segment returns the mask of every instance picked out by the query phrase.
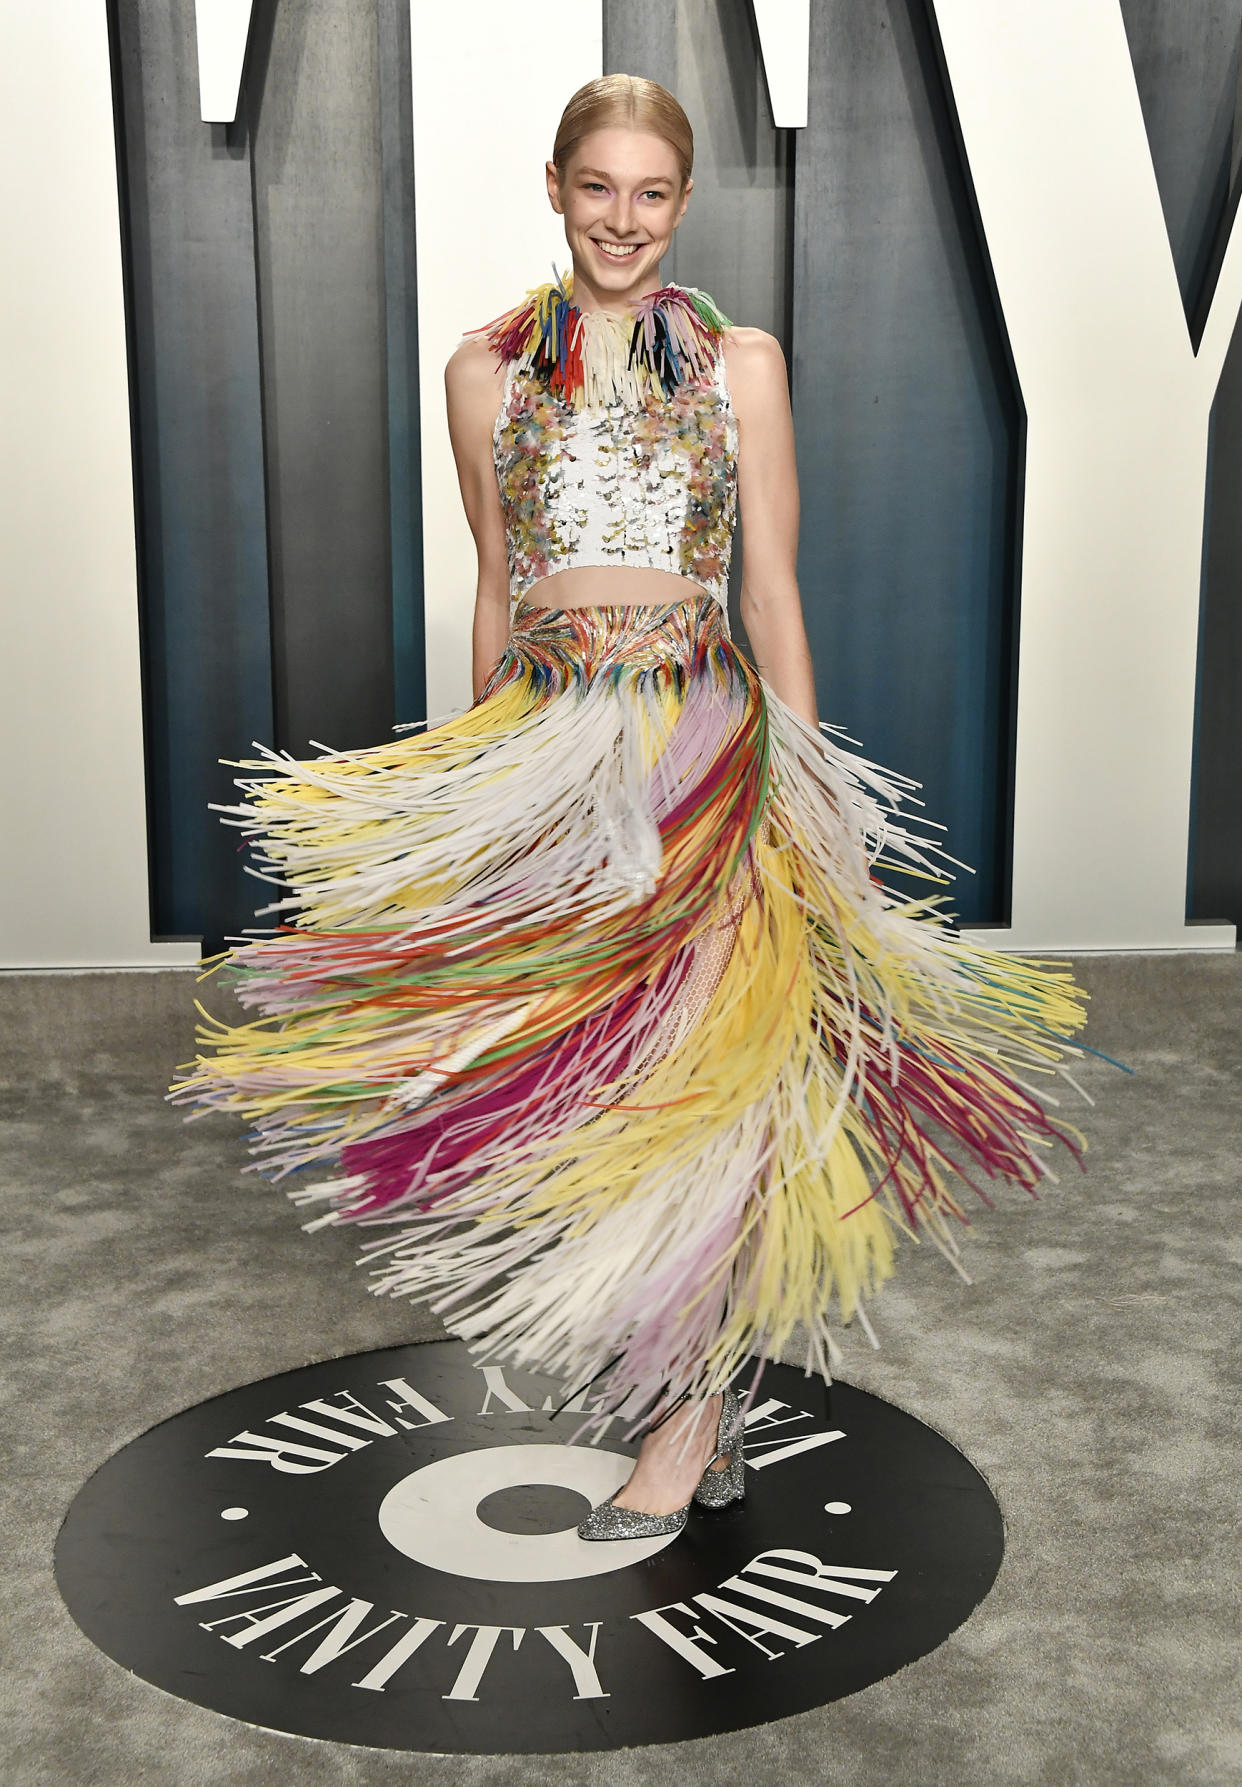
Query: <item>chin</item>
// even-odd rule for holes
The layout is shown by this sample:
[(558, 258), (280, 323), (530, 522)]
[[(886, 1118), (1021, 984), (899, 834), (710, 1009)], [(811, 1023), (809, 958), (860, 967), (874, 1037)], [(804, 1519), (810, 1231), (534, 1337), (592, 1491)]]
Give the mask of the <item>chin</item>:
[(586, 238), (583, 244), (582, 253), (584, 259), (589, 265), (627, 278), (631, 277), (634, 268), (644, 263), (652, 245), (645, 244), (638, 254), (623, 261), (617, 261), (598, 250), (592, 238)]

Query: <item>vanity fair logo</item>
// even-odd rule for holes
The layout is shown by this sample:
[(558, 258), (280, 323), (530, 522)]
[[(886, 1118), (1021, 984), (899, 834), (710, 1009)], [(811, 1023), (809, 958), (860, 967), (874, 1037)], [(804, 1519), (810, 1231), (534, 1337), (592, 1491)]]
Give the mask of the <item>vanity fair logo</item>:
[(635, 1450), (607, 1432), (594, 1443), (565, 1444), (585, 1403), (580, 1396), (559, 1414), (556, 1385), (476, 1360), (451, 1342), (361, 1355), (299, 1370), (217, 1397), (154, 1428), (103, 1465), (73, 1503), (57, 1544), (57, 1582), (76, 1621), (111, 1657), (169, 1691), (240, 1719), (305, 1735), (400, 1749), (494, 1753), (592, 1749), (673, 1740), (760, 1723), (852, 1692), (938, 1644), (987, 1592), (1001, 1559), (1000, 1515), (982, 1479), (947, 1441), (902, 1412), (843, 1383), (829, 1388), (786, 1367), (766, 1365), (748, 1422), (746, 1501), (723, 1511), (694, 1510), (682, 1534), (637, 1541), (583, 1543), (574, 1530), (583, 1513), (626, 1480)]

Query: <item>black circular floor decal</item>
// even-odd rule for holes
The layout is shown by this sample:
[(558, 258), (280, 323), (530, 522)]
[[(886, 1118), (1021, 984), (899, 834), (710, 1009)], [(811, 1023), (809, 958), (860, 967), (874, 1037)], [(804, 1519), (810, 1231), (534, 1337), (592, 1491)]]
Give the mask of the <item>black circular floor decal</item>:
[(982, 1477), (950, 1443), (906, 1413), (862, 1391), (766, 1364), (747, 1430), (746, 1500), (723, 1511), (696, 1510), (673, 1540), (581, 1542), (576, 1522), (628, 1476), (633, 1449), (611, 1439), (566, 1445), (577, 1419), (548, 1380), (475, 1362), (460, 1344), (449, 1342), (368, 1352), (285, 1373), (206, 1401), (154, 1427), (102, 1465), (74, 1500), (57, 1541), (56, 1581), (75, 1622), (109, 1657), (176, 1696), (263, 1727), (349, 1743), (414, 1751), (485, 1753), (592, 1750), (686, 1739), (763, 1723), (852, 1693), (934, 1648), (968, 1616), (993, 1583), (1004, 1548), (999, 1510)]

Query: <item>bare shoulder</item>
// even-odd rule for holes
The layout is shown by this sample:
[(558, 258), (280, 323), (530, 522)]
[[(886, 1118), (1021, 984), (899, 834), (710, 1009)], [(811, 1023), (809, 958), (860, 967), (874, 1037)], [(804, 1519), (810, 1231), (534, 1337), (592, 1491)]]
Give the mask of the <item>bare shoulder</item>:
[(485, 438), (490, 435), (500, 406), (504, 379), (504, 365), (483, 337), (462, 338), (447, 360), (444, 371), (445, 395), (450, 433), (463, 440), (476, 439), (482, 452)]
[(722, 338), (728, 353), (741, 359), (748, 357), (761, 358), (765, 355), (783, 355), (779, 342), (775, 336), (760, 328), (729, 324), (722, 330)]
[(777, 369), (784, 376), (785, 360), (781, 344), (773, 334), (759, 328), (730, 325), (721, 333), (730, 373), (736, 371), (743, 376), (755, 378), (771, 377)]
[(498, 364), (496, 353), (483, 336), (462, 337), (447, 360), (444, 373), (447, 388), (469, 398), (471, 394), (482, 395), (498, 388), (503, 381), (503, 365)]
[(780, 342), (774, 335), (760, 328), (729, 326), (722, 334), (728, 381), (736, 407), (747, 407), (787, 392), (787, 375), (785, 358)]

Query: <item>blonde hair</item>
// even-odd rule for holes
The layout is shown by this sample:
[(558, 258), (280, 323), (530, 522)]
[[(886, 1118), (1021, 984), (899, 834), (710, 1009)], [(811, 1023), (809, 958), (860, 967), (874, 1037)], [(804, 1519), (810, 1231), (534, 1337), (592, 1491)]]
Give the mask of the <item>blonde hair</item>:
[(691, 176), (693, 160), (693, 131), (685, 111), (671, 92), (653, 80), (619, 72), (592, 79), (577, 90), (566, 104), (556, 134), (552, 157), (560, 182), (564, 180), (568, 162), (579, 142), (593, 131), (619, 126), (648, 131), (662, 138), (673, 150), (679, 166), (682, 192)]

